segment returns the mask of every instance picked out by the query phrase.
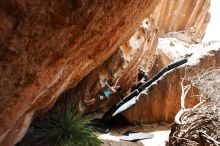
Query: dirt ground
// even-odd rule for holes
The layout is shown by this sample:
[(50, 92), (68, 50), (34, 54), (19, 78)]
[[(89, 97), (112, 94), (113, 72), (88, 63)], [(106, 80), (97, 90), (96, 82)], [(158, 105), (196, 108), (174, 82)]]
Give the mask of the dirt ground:
[[(110, 133), (112, 135), (118, 136), (122, 136), (123, 134), (124, 133), (129, 131), (132, 132), (147, 132), (162, 131), (171, 129), (169, 124), (159, 123), (154, 123), (156, 124), (144, 125), (129, 126), (125, 127), (117, 127), (111, 130)], [(140, 142), (132, 142), (122, 141), (105, 140), (102, 139), (102, 146), (145, 146)]]
[(111, 130), (111, 133), (114, 134), (119, 133), (117, 134), (122, 134), (127, 131), (140, 132), (148, 132), (159, 131), (166, 130), (170, 129), (170, 124), (160, 123), (156, 123), (152, 124), (138, 125), (123, 127), (117, 127)]
[(142, 143), (138, 142), (134, 142), (120, 141), (116, 141), (106, 140), (102, 140), (102, 145), (100, 146), (144, 146)]

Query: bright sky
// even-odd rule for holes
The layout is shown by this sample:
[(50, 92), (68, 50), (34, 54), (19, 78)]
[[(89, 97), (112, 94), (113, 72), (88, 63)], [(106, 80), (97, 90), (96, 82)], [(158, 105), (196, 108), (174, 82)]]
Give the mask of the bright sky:
[(204, 37), (203, 42), (213, 41), (215, 40), (219, 40), (220, 42), (220, 0), (211, 0), (211, 6), (209, 12), (210, 10), (211, 15), (211, 19), (206, 30), (206, 33)]

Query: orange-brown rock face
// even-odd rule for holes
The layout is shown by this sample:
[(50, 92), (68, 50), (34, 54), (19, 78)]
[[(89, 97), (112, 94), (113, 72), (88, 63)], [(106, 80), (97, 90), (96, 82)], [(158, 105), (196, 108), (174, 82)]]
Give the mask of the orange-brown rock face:
[(105, 86), (104, 80), (108, 80), (109, 84), (113, 84), (117, 78), (120, 78), (118, 85), (122, 86), (122, 91), (114, 96), (111, 96), (110, 100), (108, 100), (107, 104), (102, 104), (103, 102), (96, 102), (95, 106), (90, 106), (88, 111), (93, 111), (97, 108), (103, 107), (107, 108), (118, 101), (127, 94), (127, 91), (131, 88), (132, 84), (136, 78), (137, 70), (138, 66), (141, 65), (145, 66), (147, 70), (152, 67), (152, 65), (156, 58), (156, 48), (158, 41), (158, 29), (153, 19), (149, 17), (143, 21), (142, 25), (126, 43), (120, 46), (114, 54), (107, 60), (101, 65), (95, 69), (82, 80), (76, 87), (69, 90), (60, 98), (67, 97), (76, 102), (80, 100), (80, 98), (89, 99), (95, 97), (102, 87)]
[(205, 30), (209, 21), (210, 17), (208, 10), (210, 6), (210, 0), (186, 0), (182, 1), (172, 0), (162, 0), (160, 4), (157, 7), (152, 15), (153, 18), (155, 19), (160, 30), (160, 33), (164, 34), (165, 33), (177, 31), (185, 31), (181, 33), (187, 33), (188, 37), (192, 37), (192, 41), (195, 42), (200, 42), (203, 37), (205, 33)]
[(93, 1), (85, 0), (66, 0), (62, 1), (54, 0), (45, 1), (41, 0), (24, 0), (20, 1), (8, 0), (4, 0), (0, 2), (0, 16), (1, 20), (0, 29), (0, 98), (0, 146), (11, 146), (18, 142), (23, 136), (34, 115), (41, 110), (50, 108), (61, 93), (70, 87), (75, 85), (92, 70), (105, 61), (123, 42), (129, 38), (143, 19), (149, 15), (160, 0), (132, 0), (128, 1), (122, 0)]
[[(140, 100), (132, 107), (123, 113), (122, 116), (132, 123), (145, 122), (143, 123), (161, 122), (161, 121), (165, 122), (172, 123), (176, 114), (181, 108), (181, 82), (185, 74), (193, 73), (191, 71), (196, 71), (200, 69), (207, 69), (211, 67), (220, 67), (220, 52), (219, 47), (220, 49), (220, 43), (212, 45), (201, 45), (196, 47), (192, 45), (189, 45), (184, 47), (186, 51), (191, 50), (195, 50), (199, 52), (194, 53), (194, 55), (190, 53), (186, 55), (182, 56), (174, 51), (173, 48), (176, 48), (176, 50), (182, 49), (183, 52), (184, 49), (179, 46), (187, 45), (182, 42), (178, 45), (179, 41), (175, 41), (164, 38), (163, 41), (167, 41), (171, 46), (166, 46), (164, 43), (158, 46), (163, 48), (157, 48), (161, 51), (153, 67), (150, 72), (151, 77), (166, 65), (170, 63), (175, 57), (174, 55), (178, 55), (180, 57), (189, 56), (189, 63), (183, 67), (181, 67), (171, 72), (166, 75), (154, 85), (148, 89), (147, 93), (141, 94), (139, 98)], [(195, 88), (191, 88), (188, 93), (185, 100), (185, 108), (191, 107), (198, 103), (199, 99), (195, 97), (200, 92)], [(165, 47), (168, 47), (168, 50), (172, 50), (170, 52), (166, 51)], [(203, 52), (204, 50), (208, 50), (207, 53)], [(173, 52), (173, 55), (169, 53)]]
[(122, 51), (126, 62), (125, 67), (121, 75), (123, 86), (122, 86), (124, 90), (128, 90), (136, 79), (137, 71), (138, 66), (143, 66), (146, 70), (150, 70), (153, 64), (156, 59), (156, 49), (158, 42), (158, 28), (154, 21), (151, 17), (147, 17), (142, 23), (142, 27), (129, 39), (129, 41), (121, 46)]

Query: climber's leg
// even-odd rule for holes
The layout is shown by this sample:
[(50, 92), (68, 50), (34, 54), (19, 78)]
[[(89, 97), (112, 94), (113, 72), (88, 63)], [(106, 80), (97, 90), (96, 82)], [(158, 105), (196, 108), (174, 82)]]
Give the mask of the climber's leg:
[(136, 88), (137, 90), (137, 88), (136, 84), (132, 86), (131, 91), (132, 93)]
[(141, 82), (139, 82), (136, 87), (137, 90), (142, 84), (143, 86), (143, 83)]
[(95, 103), (97, 101), (95, 100), (97, 99), (93, 98), (87, 101), (84, 102), (88, 105), (91, 105)]

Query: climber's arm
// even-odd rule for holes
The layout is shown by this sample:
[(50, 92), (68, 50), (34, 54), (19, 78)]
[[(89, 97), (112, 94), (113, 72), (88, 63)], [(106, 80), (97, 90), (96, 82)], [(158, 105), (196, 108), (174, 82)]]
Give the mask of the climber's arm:
[(106, 86), (113, 92), (116, 93), (117, 92), (114, 87), (112, 87), (106, 82), (105, 81)]
[(115, 85), (112, 87), (116, 87), (120, 78), (119, 77), (116, 81)]

